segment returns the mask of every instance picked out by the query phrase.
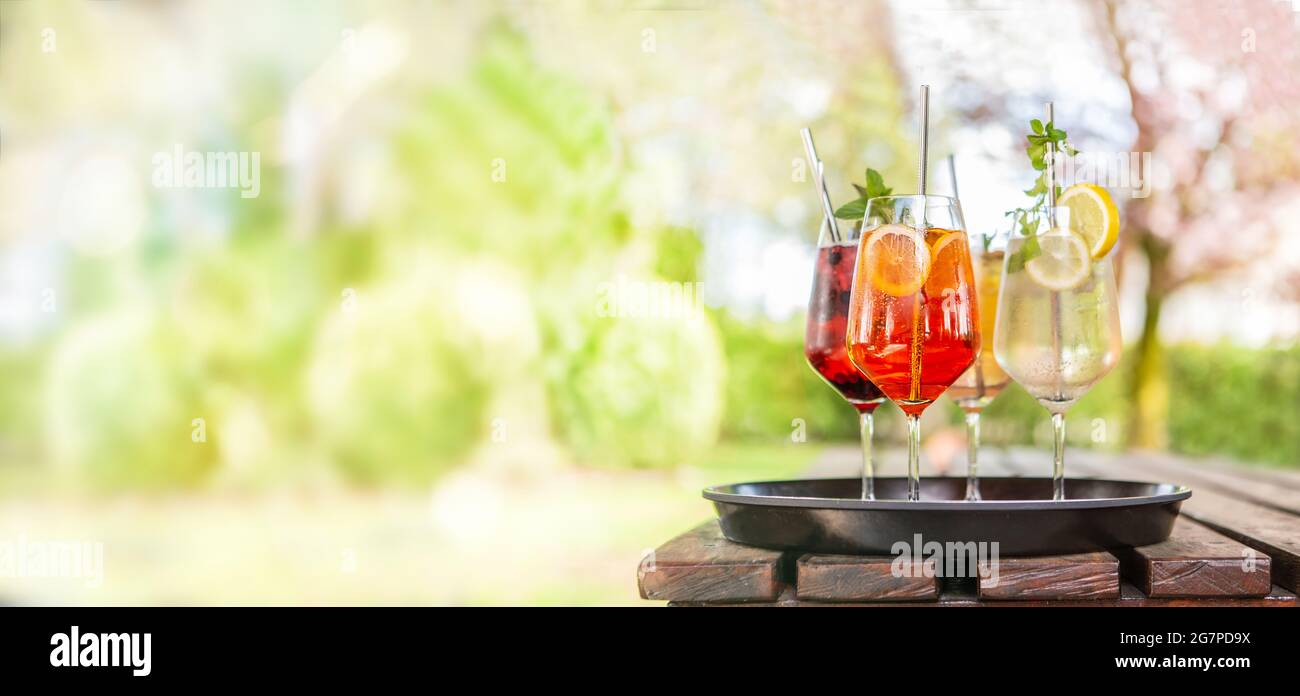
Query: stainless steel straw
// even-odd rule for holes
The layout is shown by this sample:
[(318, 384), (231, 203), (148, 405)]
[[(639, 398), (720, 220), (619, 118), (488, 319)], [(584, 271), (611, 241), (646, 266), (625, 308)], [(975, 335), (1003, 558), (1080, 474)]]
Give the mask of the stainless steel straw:
[[(1050, 131), (1047, 156), (1048, 174), (1048, 211), (1050, 227), (1054, 230), (1057, 226), (1056, 215), (1056, 193), (1055, 166), (1056, 151), (1054, 141), (1050, 140)], [(1054, 119), (1054, 105), (1051, 101), (1046, 103), (1047, 128), (1053, 127)]]
[(923, 196), (927, 194), (928, 141), (929, 85), (921, 85), (920, 92), (919, 133), (920, 149), (919, 178), (918, 193)]
[(951, 154), (947, 157), (947, 163), (951, 181), (954, 199), (959, 199), (959, 197), (957, 178), (955, 167), (955, 156)]
[[(1054, 290), (1050, 293), (1054, 371), (1056, 378), (1056, 400), (1063, 400), (1064, 377), (1063, 373), (1061, 339), (1062, 313), (1060, 293)], [(1055, 143), (1050, 139), (1051, 133), (1048, 129), (1049, 140), (1047, 153), (1048, 203), (1049, 226), (1051, 231), (1057, 230), (1055, 161), (1056, 155)], [(1063, 457), (1056, 457), (1054, 461), (1053, 482), (1053, 500), (1064, 500)], [(1047, 123), (1045, 127), (1049, 129), (1054, 127), (1054, 104), (1047, 101), (1046, 108)], [(1057, 442), (1056, 446), (1063, 449), (1063, 443)], [(1053, 419), (1060, 418), (1060, 414), (1054, 414)], [(1058, 439), (1064, 435), (1057, 434)]]
[(826, 222), (833, 241), (839, 243), (840, 237), (824, 174), (824, 166), (818, 156), (810, 129), (806, 127), (800, 130), (809, 164), (813, 170), (816, 178), (814, 182), (818, 190)]
[[(913, 223), (923, 235), (928, 228), (928, 202), (926, 198), (927, 184), (928, 138), (929, 85), (920, 85), (919, 124), (920, 158), (918, 177), (920, 212), (920, 219)], [(910, 358), (910, 399), (920, 400), (920, 392), (922, 363), (920, 319), (920, 313), (922, 302), (919, 294), (913, 298), (912, 309)], [(908, 498), (911, 502), (920, 500), (919, 457), (917, 436), (914, 431), (909, 440)], [(909, 417), (909, 430), (919, 427), (915, 417)]]

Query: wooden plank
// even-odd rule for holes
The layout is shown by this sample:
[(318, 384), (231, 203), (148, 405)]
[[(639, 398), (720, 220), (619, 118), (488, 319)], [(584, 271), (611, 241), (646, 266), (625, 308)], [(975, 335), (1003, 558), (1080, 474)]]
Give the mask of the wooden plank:
[(1121, 560), (1121, 574), (1150, 597), (1264, 597), (1271, 591), (1271, 562), (1268, 556), (1258, 555), (1245, 545), (1180, 516), (1169, 539), (1154, 545), (1112, 551)]
[(1271, 559), (1272, 582), (1294, 591), (1300, 590), (1300, 518), (1249, 503), (1235, 501), (1229, 498), (1202, 492), (1192, 496), (1199, 499), (1194, 502), (1190, 499), (1183, 505), (1183, 514), (1211, 528), (1252, 548)]
[(1244, 478), (1276, 485), (1295, 490), (1300, 491), (1300, 471), (1265, 467), (1266, 466), (1239, 463), (1227, 458), (1213, 456), (1195, 458), (1187, 463), (1198, 468), (1211, 469), (1232, 474)]
[(1168, 454), (1152, 452), (1135, 452), (1124, 455), (1125, 464), (1138, 467), (1145, 473), (1172, 483), (1182, 483), (1197, 489), (1213, 490), (1233, 498), (1246, 500), (1292, 514), (1300, 515), (1300, 490), (1268, 481), (1262, 481), (1213, 467), (1204, 467), (1188, 463)]
[[(1300, 589), (1300, 517), (1255, 503), (1236, 499), (1209, 489), (1194, 488), (1192, 496), (1182, 504), (1182, 514), (1271, 558), (1272, 582), (1294, 592)], [(1145, 470), (1121, 465), (1089, 453), (1085, 453), (1067, 462), (1067, 471), (1074, 476), (1089, 475), (1152, 481), (1159, 479)]]
[(656, 600), (710, 602), (774, 601), (784, 586), (781, 577), (782, 552), (737, 544), (724, 538), (716, 520), (711, 520), (671, 540), (643, 558), (638, 568), (638, 583), (642, 598)]
[(867, 602), (837, 603), (815, 602), (800, 600), (794, 588), (788, 588), (773, 602), (739, 604), (725, 603), (673, 602), (668, 606), (683, 607), (737, 606), (756, 607), (875, 607), (879, 608), (912, 607), (1045, 607), (1049, 606), (1072, 607), (1256, 607), (1293, 608), (1298, 607), (1296, 595), (1276, 585), (1265, 597), (1165, 598), (1149, 598), (1130, 583), (1121, 582), (1119, 596), (1107, 599), (1079, 600), (982, 601), (974, 593), (942, 593), (937, 602)]
[(913, 572), (910, 559), (904, 563), (901, 574), (896, 574), (893, 564), (895, 558), (886, 556), (853, 556), (809, 554), (800, 558), (797, 564), (796, 595), (801, 600), (829, 602), (933, 600), (938, 598), (939, 580), (936, 576), (934, 559), (926, 559), (920, 568)]
[(979, 578), (978, 595), (981, 600), (1039, 600), (1106, 599), (1119, 597), (1119, 560), (1106, 551), (1077, 554), (1033, 557), (1004, 557), (998, 560), (997, 573)]
[[(1273, 585), (1267, 594), (1261, 597), (1149, 597), (1136, 587), (1128, 583), (1123, 583), (1121, 587), (1121, 599), (1111, 606), (1158, 607), (1232, 607), (1236, 606), (1249, 607), (1286, 607), (1293, 608), (1300, 605), (1295, 594), (1279, 586)], [(1084, 603), (1074, 603), (1080, 605)]]

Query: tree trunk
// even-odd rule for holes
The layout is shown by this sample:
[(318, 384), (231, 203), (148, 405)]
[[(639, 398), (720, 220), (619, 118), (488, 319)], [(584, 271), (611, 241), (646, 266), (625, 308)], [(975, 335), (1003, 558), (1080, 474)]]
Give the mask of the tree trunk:
[(1131, 406), (1128, 441), (1129, 446), (1143, 448), (1164, 449), (1168, 442), (1168, 421), (1169, 387), (1166, 369), (1165, 353), (1158, 331), (1162, 307), (1167, 295), (1160, 273), (1167, 250), (1162, 242), (1147, 234), (1141, 236), (1141, 246), (1147, 258), (1150, 270), (1145, 297), (1145, 314), (1141, 332), (1136, 345), (1136, 362), (1131, 371), (1128, 386), (1128, 400)]

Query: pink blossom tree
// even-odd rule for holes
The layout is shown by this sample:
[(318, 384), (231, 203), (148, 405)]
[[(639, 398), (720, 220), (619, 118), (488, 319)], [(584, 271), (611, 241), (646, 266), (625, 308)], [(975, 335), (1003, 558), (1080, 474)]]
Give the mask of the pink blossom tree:
[(1241, 268), (1275, 248), (1279, 231), (1270, 213), (1300, 192), (1300, 139), (1295, 109), (1300, 105), (1300, 51), (1292, 4), (1263, 0), (1233, 2), (1158, 0), (1135, 2), (1105, 0), (1094, 5), (1099, 37), (1128, 91), (1137, 132), (1131, 150), (1146, 153), (1169, 177), (1156, 183), (1149, 197), (1129, 200), (1124, 209), (1122, 243), (1139, 252), (1149, 266), (1149, 281), (1145, 290), (1145, 313), (1128, 388), (1132, 409), (1128, 442), (1139, 447), (1165, 446), (1168, 398), (1164, 351), (1157, 334), (1163, 306), (1170, 295), (1184, 286), (1208, 280), (1227, 270)]

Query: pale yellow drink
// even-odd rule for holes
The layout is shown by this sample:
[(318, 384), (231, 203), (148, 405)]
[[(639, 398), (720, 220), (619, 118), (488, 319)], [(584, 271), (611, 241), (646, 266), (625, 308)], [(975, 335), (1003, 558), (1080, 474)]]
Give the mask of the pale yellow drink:
[(980, 500), (977, 470), (978, 462), (980, 413), (1001, 391), (1009, 383), (1009, 376), (994, 359), (992, 350), (1003, 267), (1004, 250), (987, 248), (994, 238), (977, 238), (971, 251), (981, 338), (981, 349), (971, 366), (953, 384), (946, 393), (965, 411), (968, 441), (967, 500)]
[(948, 390), (949, 396), (962, 408), (968, 412), (980, 410), (989, 404), (1007, 384), (1010, 378), (994, 359), (992, 349), (1004, 255), (1003, 250), (977, 251), (974, 255), (974, 272), (977, 294), (982, 349), (972, 365)]
[[(1118, 298), (1111, 263), (1104, 255), (1099, 259), (1092, 258), (1086, 238), (1063, 225), (1032, 238), (1017, 235), (1009, 241), (994, 339), (994, 354), (999, 365), (1052, 414), (1054, 438), (1053, 499), (1064, 500), (1065, 412), (1117, 364), (1122, 348), (1119, 323)], [(1056, 218), (1068, 220), (1068, 209), (1057, 209)]]
[[(1122, 350), (1118, 313), (1118, 299), (1110, 261), (1104, 258), (1096, 261), (1085, 260), (1079, 276), (1070, 286), (1059, 289), (1048, 288), (1033, 277), (1032, 268), (1008, 268), (1003, 283), (1000, 314), (992, 347), (998, 363), (1032, 396), (1053, 414), (1062, 414), (1117, 364)], [(1066, 238), (1062, 233), (1039, 234), (1040, 258), (1055, 254), (1063, 257)], [(1008, 253), (1018, 254), (1025, 244), (1021, 237), (1010, 241)]]

